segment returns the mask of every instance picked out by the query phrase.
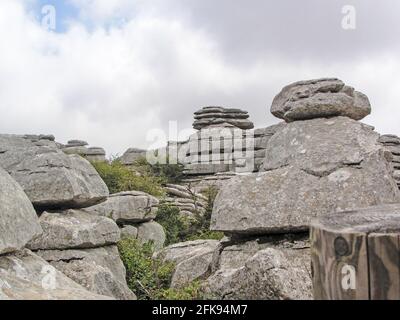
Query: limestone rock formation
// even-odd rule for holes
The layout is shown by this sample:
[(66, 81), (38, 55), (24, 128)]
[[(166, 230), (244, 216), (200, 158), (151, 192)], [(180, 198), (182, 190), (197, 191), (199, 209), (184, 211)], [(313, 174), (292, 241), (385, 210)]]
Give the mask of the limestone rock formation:
[(70, 278), (90, 291), (99, 294), (114, 297), (119, 300), (137, 300), (132, 291), (127, 287), (126, 280), (126, 270), (119, 256), (118, 250), (116, 246), (107, 246), (102, 248), (74, 250), (41, 250), (36, 253), (57, 269)]
[(218, 125), (219, 126), (224, 125), (233, 126), (245, 130), (254, 128), (253, 123), (248, 119), (249, 117), (248, 112), (238, 109), (232, 109), (221, 107), (206, 107), (196, 112), (195, 113), (195, 122), (193, 123), (193, 127), (198, 130), (200, 130), (210, 126)]
[(79, 156), (75, 155), (68, 156), (61, 151), (53, 141), (42, 138), (39, 140), (22, 136), (8, 135), (0, 135), (0, 167), (2, 167), (19, 183), (35, 207), (44, 208), (66, 208), (83, 207), (91, 205), (103, 200), (108, 196), (108, 191), (107, 187), (98, 174), (88, 161)]
[(155, 250), (159, 250), (163, 248), (166, 240), (166, 236), (164, 228), (159, 224), (157, 222), (151, 221), (153, 222), (147, 222), (139, 225), (138, 228), (137, 238), (139, 242), (143, 244), (147, 243), (152, 242)]
[(118, 227), (113, 220), (108, 218), (89, 214), (85, 212), (77, 210), (69, 210), (62, 212), (44, 212), (39, 219), (41, 226), (43, 230), (43, 234), (29, 242), (28, 247), (32, 250), (47, 250), (80, 249), (93, 248), (116, 244), (120, 238), (120, 232)]
[(156, 258), (160, 259), (164, 262), (171, 262), (175, 264), (175, 268), (171, 283), (171, 287), (176, 288), (182, 287), (196, 280), (206, 279), (210, 274), (215, 253), (219, 245), (219, 241), (213, 240), (199, 240), (176, 244), (170, 246), (155, 254)]
[(400, 201), (400, 194), (391, 174), (387, 151), (377, 142), (380, 136), (369, 127), (345, 117), (336, 117), (329, 119), (316, 119), (290, 123), (275, 134), (269, 141), (264, 166), (266, 172), (232, 179), (222, 189), (215, 202), (212, 220), (212, 229), (232, 233), (253, 233), (288, 232), (307, 230), (310, 220), (314, 217), (336, 211)]
[(391, 162), (393, 170), (393, 176), (399, 188), (400, 188), (400, 137), (393, 135), (382, 135), (379, 140), (380, 143), (386, 147), (388, 151), (392, 154)]
[(301, 120), (325, 117), (345, 116), (359, 121), (371, 113), (371, 106), (367, 97), (363, 94), (354, 90), (354, 88), (345, 85), (341, 80), (334, 78), (325, 78), (313, 80), (297, 82), (285, 87), (275, 98), (272, 104), (271, 110), (272, 114), (279, 118), (284, 119), (288, 122), (297, 120)]
[(142, 149), (134, 148), (129, 148), (120, 158), (121, 163), (128, 166), (132, 165), (139, 159), (146, 156), (147, 151)]
[(111, 194), (106, 201), (91, 207), (83, 209), (84, 211), (102, 216), (108, 217), (120, 224), (129, 223), (141, 223), (153, 220), (156, 216), (157, 208), (160, 201), (156, 198), (143, 192), (133, 191)]
[(246, 299), (255, 300), (307, 300), (312, 299), (312, 294), (311, 271), (309, 265), (309, 249), (307, 245), (304, 241), (284, 241), (278, 244), (271, 242), (258, 244), (257, 240), (240, 245), (226, 246), (220, 255), (218, 269), (203, 283), (203, 287), (207, 296), (213, 299), (240, 300)]
[(192, 190), (190, 186), (179, 185), (171, 184), (167, 184), (164, 189), (168, 196), (161, 202), (177, 207), (180, 211), (181, 215), (188, 218), (194, 217), (196, 215), (203, 215), (205, 212), (207, 204), (207, 198), (203, 195)]
[(86, 158), (89, 161), (97, 162), (106, 161), (106, 153), (104, 149), (100, 147), (88, 147), (89, 144), (85, 141), (79, 140), (70, 140), (66, 145), (62, 145), (61, 148), (63, 152), (70, 155), (74, 154), (79, 155)]
[(0, 168), (0, 255), (22, 249), (26, 244), (29, 241), (33, 238), (40, 235), (42, 232), (37, 215), (30, 201), (22, 189), (4, 170)]
[(88, 291), (83, 287), (72, 280), (49, 264), (40, 257), (25, 249), (19, 252), (12, 254), (0, 256), (0, 300), (111, 300), (111, 297), (96, 294)]

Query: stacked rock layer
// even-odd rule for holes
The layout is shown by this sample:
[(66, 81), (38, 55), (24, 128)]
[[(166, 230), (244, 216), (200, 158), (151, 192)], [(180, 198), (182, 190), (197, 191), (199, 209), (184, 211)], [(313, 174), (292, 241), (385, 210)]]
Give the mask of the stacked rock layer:
[(400, 188), (400, 137), (393, 135), (382, 135), (380, 138), (379, 142), (383, 144), (390, 152), (392, 156), (391, 162), (393, 170), (393, 176), (399, 188)]
[(62, 145), (61, 148), (64, 153), (69, 154), (74, 154), (79, 155), (86, 158), (89, 161), (97, 162), (106, 161), (106, 153), (104, 149), (99, 147), (88, 147), (88, 143), (86, 141), (78, 140), (70, 140), (66, 145)]
[(249, 116), (248, 112), (238, 109), (227, 108), (221, 107), (206, 107), (196, 112), (195, 113), (195, 120), (193, 124), (193, 128), (199, 130), (212, 126), (233, 126), (245, 130), (254, 128), (254, 124), (249, 120), (248, 121)]
[[(0, 167), (4, 168), (18, 183), (21, 189), (17, 199), (10, 198), (8, 202), (3, 200), (0, 205), (10, 206), (9, 201), (17, 200), (14, 205), (19, 209), (13, 209), (13, 225), (18, 228), (11, 238), (2, 232), (0, 236), (0, 243), (5, 242), (6, 252), (27, 248), (0, 262), (1, 280), (6, 279), (16, 287), (7, 288), (17, 297), (24, 299), (88, 299), (102, 297), (121, 299), (136, 299), (135, 295), (128, 288), (125, 277), (126, 272), (118, 252), (116, 245), (120, 238), (120, 231), (116, 223), (110, 218), (96, 215), (85, 212), (85, 208), (106, 200), (109, 194), (108, 189), (96, 171), (87, 160), (75, 154), (69, 155), (60, 150), (53, 137), (47, 136), (26, 136), (0, 135)], [(24, 279), (19, 279), (20, 272), (14, 273), (7, 269), (7, 262), (10, 267), (15, 264), (15, 270), (21, 266), (24, 270)], [(2, 193), (9, 198), (14, 187), (9, 185)], [(24, 213), (25, 224), (18, 224), (18, 212)], [(7, 296), (10, 291), (2, 291)], [(26, 202), (23, 198), (24, 191), (26, 195)], [(0, 221), (8, 216), (2, 215)], [(37, 209), (38, 218), (33, 207)]]

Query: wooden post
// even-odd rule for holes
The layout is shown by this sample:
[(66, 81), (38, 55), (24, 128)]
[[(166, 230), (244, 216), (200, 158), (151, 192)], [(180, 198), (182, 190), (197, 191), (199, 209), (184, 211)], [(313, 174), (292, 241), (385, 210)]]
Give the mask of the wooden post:
[(400, 204), (395, 204), (367, 208), (362, 210), (348, 211), (327, 216), (314, 220), (311, 225), (311, 249), (312, 271), (314, 291), (314, 298), (318, 300), (400, 300)]

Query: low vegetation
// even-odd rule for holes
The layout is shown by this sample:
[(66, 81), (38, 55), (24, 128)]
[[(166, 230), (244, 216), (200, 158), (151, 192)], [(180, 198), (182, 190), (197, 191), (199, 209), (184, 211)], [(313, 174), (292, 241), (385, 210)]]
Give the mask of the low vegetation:
[(126, 238), (119, 242), (118, 246), (121, 258), (127, 270), (127, 282), (129, 287), (137, 296), (139, 300), (195, 300), (202, 298), (202, 293), (200, 287), (200, 283), (194, 282), (181, 289), (171, 289), (170, 286), (174, 268), (174, 263), (164, 263), (159, 259), (153, 258), (154, 249), (151, 243), (141, 245), (136, 239)]
[(136, 172), (123, 165), (118, 159), (109, 162), (93, 162), (92, 164), (108, 187), (111, 194), (126, 191), (142, 191), (157, 197), (163, 196), (164, 192), (162, 188), (163, 179), (159, 177), (149, 174)]

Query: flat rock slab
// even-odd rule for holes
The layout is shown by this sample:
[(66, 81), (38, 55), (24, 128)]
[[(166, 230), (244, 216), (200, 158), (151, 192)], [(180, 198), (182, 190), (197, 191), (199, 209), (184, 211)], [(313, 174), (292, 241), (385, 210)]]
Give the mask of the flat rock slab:
[(39, 219), (41, 226), (43, 230), (43, 234), (29, 242), (28, 247), (32, 250), (47, 250), (78, 249), (94, 248), (109, 245), (116, 244), (120, 239), (120, 231), (116, 223), (112, 220), (108, 218), (94, 215), (78, 210), (70, 210), (58, 213), (51, 212), (44, 212)]
[(400, 198), (399, 190), (392, 177), (390, 168), (383, 155), (378, 153), (363, 161), (359, 167), (346, 167), (340, 168), (324, 176), (319, 176), (293, 166), (289, 166), (263, 173), (233, 178), (223, 185), (215, 201), (210, 229), (229, 233), (252, 234), (284, 233), (308, 230), (309, 224), (312, 218), (325, 215), (337, 211), (380, 204), (399, 202)]
[(341, 116), (345, 116), (359, 121), (371, 113), (371, 106), (367, 96), (344, 84), (341, 80), (334, 78), (328, 78), (326, 79), (320, 79), (297, 82), (285, 87), (275, 98), (271, 107), (271, 113), (277, 117), (286, 120), (287, 122), (317, 118)]
[(22, 189), (4, 170), (0, 168), (0, 254), (12, 252), (21, 249), (33, 238), (40, 235), (42, 232), (37, 215), (30, 201)]
[(136, 296), (128, 287), (126, 281), (126, 270), (120, 258), (117, 246), (107, 246), (102, 248), (75, 250), (41, 250), (36, 253), (48, 262), (58, 270), (91, 292), (102, 295), (113, 297), (119, 300), (136, 300)]
[(294, 165), (305, 170), (313, 172), (323, 175), (342, 166), (359, 164), (372, 153), (383, 149), (382, 145), (378, 143), (379, 135), (377, 132), (373, 131), (371, 127), (346, 117), (336, 117), (328, 119), (316, 119), (304, 121), (296, 121), (280, 128), (269, 141), (266, 148), (266, 155), (263, 168), (265, 170), (271, 170), (290, 165)]
[(175, 264), (175, 268), (171, 283), (171, 287), (176, 288), (182, 287), (189, 284), (194, 281), (203, 279), (209, 276), (210, 270), (211, 270), (214, 256), (219, 247), (219, 241), (213, 240), (199, 240), (197, 241), (193, 241), (176, 244), (168, 247), (156, 254), (156, 258), (162, 259), (165, 262), (171, 262)]
[(77, 155), (67, 155), (59, 149), (55, 142), (47, 140), (31, 140), (21, 136), (7, 135), (0, 135), (0, 166), (4, 168), (22, 187), (35, 207), (46, 208), (76, 208), (89, 206), (105, 199), (108, 195), (108, 188), (95, 170), (88, 161)]
[(106, 201), (91, 207), (83, 209), (84, 211), (95, 214), (108, 217), (119, 223), (140, 223), (155, 220), (159, 202), (157, 198), (143, 192), (131, 191), (133, 192), (125, 192), (114, 194), (109, 196)]
[(309, 248), (302, 241), (303, 246), (298, 246), (296, 242), (285, 245), (279, 245), (271, 243), (259, 244), (255, 241), (250, 241), (252, 242), (229, 246), (223, 249), (220, 259), (220, 264), (219, 269), (208, 278), (202, 285), (204, 289), (206, 296), (212, 299), (235, 300), (307, 300), (312, 299), (312, 291)]
[(111, 300), (111, 297), (95, 294), (89, 291), (69, 278), (38, 256), (28, 250), (24, 250), (20, 252), (3, 256), (0, 257), (0, 300)]

